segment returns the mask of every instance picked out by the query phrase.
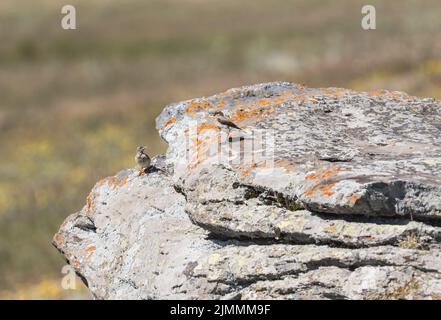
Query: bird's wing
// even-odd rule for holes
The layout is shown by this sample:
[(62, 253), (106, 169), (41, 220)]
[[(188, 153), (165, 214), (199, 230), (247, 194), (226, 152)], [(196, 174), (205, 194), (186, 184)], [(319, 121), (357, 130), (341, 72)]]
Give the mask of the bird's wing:
[(237, 129), (241, 130), (241, 128), (239, 127), (234, 123), (230, 121), (227, 121), (229, 126), (230, 126)]
[(226, 119), (218, 119), (218, 123), (219, 122), (222, 124), (235, 128), (241, 130), (241, 128), (237, 126), (237, 125), (230, 121)]

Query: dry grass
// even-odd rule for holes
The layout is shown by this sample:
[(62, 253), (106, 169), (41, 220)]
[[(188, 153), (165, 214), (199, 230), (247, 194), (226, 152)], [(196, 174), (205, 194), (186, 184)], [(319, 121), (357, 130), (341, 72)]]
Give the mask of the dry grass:
[(384, 292), (378, 293), (371, 293), (366, 296), (366, 300), (407, 300), (412, 299), (415, 294), (416, 296), (421, 284), (416, 280), (416, 278), (412, 276), (408, 281), (403, 284), (399, 284), (398, 281), (394, 280), (388, 283), (388, 285)]
[(420, 238), (417, 234), (413, 233), (407, 235), (402, 239), (398, 241), (398, 245), (400, 248), (409, 249), (414, 249), (421, 250), (425, 249), (426, 245), (425, 247), (424, 241), (423, 243)]
[(304, 0), (292, 1), (275, 0), (250, 1), (155, 0), (101, 1), (77, 0), (71, 1), (78, 9), (78, 31), (65, 31), (60, 28), (60, 3), (49, 0), (1, 0), (0, 5), (0, 175), (0, 288), (7, 290), (21, 290), (26, 283), (39, 283), (41, 278), (58, 278), (64, 261), (50, 245), (50, 239), (66, 215), (79, 209), (95, 181), (132, 164), (133, 150), (136, 144), (149, 144), (152, 153), (164, 152), (165, 147), (154, 128), (154, 118), (166, 103), (209, 94), (244, 84), (280, 80), (305, 83), (310, 86), (340, 86), (366, 90), (382, 87), (407, 91), (411, 94), (441, 97), (441, 19), (441, 3), (437, 0), (417, 1), (371, 1), (377, 6), (378, 30), (371, 32), (362, 31), (360, 27), (360, 9), (364, 2), (351, 0), (333, 1)]
[(18, 286), (11, 290), (0, 291), (0, 299), (5, 300), (16, 300), (49, 299), (84, 299), (91, 298), (90, 292), (78, 277), (76, 281), (75, 287), (67, 290), (62, 288), (60, 279), (56, 278), (54, 279), (42, 278), (39, 282), (29, 285)]

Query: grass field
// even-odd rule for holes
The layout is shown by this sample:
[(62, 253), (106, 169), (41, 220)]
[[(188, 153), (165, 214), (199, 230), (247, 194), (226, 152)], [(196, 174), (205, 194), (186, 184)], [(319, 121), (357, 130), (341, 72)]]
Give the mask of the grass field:
[(68, 1), (77, 8), (78, 30), (63, 30), (60, 26), (62, 1), (38, 0), (1, 0), (0, 8), (0, 298), (73, 298), (84, 295), (84, 290), (65, 292), (59, 289), (63, 259), (50, 244), (52, 236), (67, 215), (78, 210), (84, 205), (86, 196), (97, 180), (131, 165), (136, 144), (147, 144), (153, 154), (167, 150), (154, 128), (154, 120), (165, 104), (194, 97), (208, 95), (239, 85), (278, 80), (304, 83), (310, 86), (339, 86), (362, 90), (381, 88), (400, 90), (419, 96), (441, 97), (441, 2), (437, 0), (368, 1), (377, 8), (377, 31), (363, 31), (360, 26), (362, 1), (346, 0), (331, 1), (305, 0), (292, 1), (272, 0), (144, 0)]

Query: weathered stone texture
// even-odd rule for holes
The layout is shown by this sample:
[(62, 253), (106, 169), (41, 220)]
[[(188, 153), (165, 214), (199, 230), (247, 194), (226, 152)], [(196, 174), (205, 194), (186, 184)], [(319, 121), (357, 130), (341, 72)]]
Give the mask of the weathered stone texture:
[[(361, 93), (339, 88), (312, 89), (299, 85), (277, 82), (235, 89), (207, 98), (195, 99), (167, 106), (157, 120), (159, 132), (169, 145), (167, 153), (152, 160), (157, 169), (141, 177), (136, 170), (127, 170), (97, 183), (87, 199), (87, 204), (81, 211), (68, 217), (54, 237), (54, 244), (83, 278), (96, 298), (105, 299), (211, 298), (226, 299), (435, 299), (441, 298), (441, 174), (441, 103), (432, 99), (421, 99), (399, 92), (384, 91)], [(243, 130), (236, 130), (220, 125), (212, 114), (218, 109)], [(227, 157), (218, 155), (221, 148), (227, 148)]]

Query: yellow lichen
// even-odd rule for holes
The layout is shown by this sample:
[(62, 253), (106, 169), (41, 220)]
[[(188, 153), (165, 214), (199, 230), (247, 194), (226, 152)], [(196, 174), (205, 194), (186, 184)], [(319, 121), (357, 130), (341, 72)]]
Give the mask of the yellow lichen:
[(417, 249), (419, 250), (424, 249), (424, 244), (425, 243), (421, 242), (420, 238), (417, 234), (413, 233), (406, 235), (404, 238), (398, 241), (398, 245), (400, 248), (409, 249)]

